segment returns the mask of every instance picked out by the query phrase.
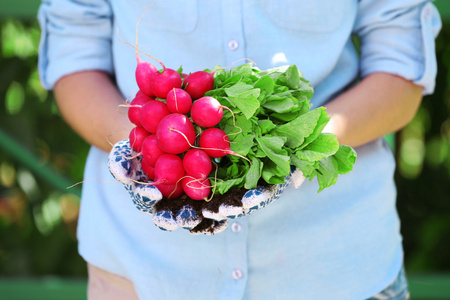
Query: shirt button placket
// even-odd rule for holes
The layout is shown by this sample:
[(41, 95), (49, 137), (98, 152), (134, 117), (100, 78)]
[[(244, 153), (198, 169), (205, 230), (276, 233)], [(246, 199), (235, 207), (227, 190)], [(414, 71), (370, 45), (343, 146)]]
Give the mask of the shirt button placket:
[(231, 65), (237, 61), (241, 59), (246, 57), (245, 53), (244, 40), (244, 35), (242, 21), (242, 9), (240, 0), (229, 0), (227, 1), (222, 1), (222, 24), (223, 40), (227, 65)]
[(222, 299), (242, 299), (243, 295), (244, 295), (247, 282), (248, 264), (248, 249), (247, 245), (248, 241), (248, 227), (246, 218), (241, 218), (239, 221), (233, 220), (226, 232), (227, 236), (226, 245), (227, 245), (226, 252), (226, 260), (228, 269), (226, 283), (223, 288), (225, 292), (223, 293), (228, 297)]
[[(234, 221), (229, 227), (226, 232), (227, 236), (226, 260), (228, 269), (226, 282), (223, 287), (225, 299), (240, 299), (244, 296), (246, 285), (246, 275), (248, 271), (248, 266), (247, 245), (248, 241), (247, 220), (243, 218), (238, 222)], [(229, 0), (225, 1), (220, 1), (221, 5), (221, 16), (222, 42), (226, 65), (229, 66), (246, 57), (245, 48), (245, 43), (243, 27), (242, 0)]]

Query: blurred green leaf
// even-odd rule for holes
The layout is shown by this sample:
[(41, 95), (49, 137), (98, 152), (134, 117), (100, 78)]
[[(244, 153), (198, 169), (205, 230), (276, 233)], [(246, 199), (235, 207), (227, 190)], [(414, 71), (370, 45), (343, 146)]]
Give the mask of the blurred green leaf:
[(426, 161), (428, 165), (436, 167), (439, 166), (444, 163), (448, 155), (450, 149), (449, 148), (449, 141), (444, 139), (441, 137), (435, 136), (437, 137), (431, 137), (426, 146)]
[(34, 94), (39, 100), (39, 102), (43, 102), (47, 99), (48, 95), (48, 91), (43, 88), (40, 81), (39, 76), (37, 69), (34, 69), (32, 73), (31, 73), (27, 82), (27, 87), (33, 95)]
[(38, 44), (39, 42), (39, 30), (36, 28), (25, 28), (23, 24), (16, 20), (9, 20), (2, 26), (2, 34), (1, 38), (2, 42), (2, 53), (5, 58), (16, 57), (25, 58), (37, 55)]
[(24, 103), (25, 97), (24, 89), (20, 83), (13, 81), (9, 87), (6, 93), (6, 97), (5, 102), (6, 110), (9, 114), (13, 115), (19, 113), (21, 110)]

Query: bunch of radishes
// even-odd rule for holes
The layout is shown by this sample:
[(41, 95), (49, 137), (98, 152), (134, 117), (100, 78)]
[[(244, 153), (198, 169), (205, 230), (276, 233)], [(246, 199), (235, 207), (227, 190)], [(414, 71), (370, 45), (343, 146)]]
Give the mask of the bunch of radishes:
[(215, 98), (204, 96), (207, 91), (213, 89), (214, 83), (213, 72), (199, 71), (186, 75), (165, 67), (161, 62), (163, 69), (158, 71), (153, 64), (141, 60), (137, 54), (136, 81), (140, 90), (129, 105), (128, 116), (131, 122), (137, 126), (129, 134), (130, 145), (137, 154), (133, 157), (142, 156), (140, 161), (143, 171), (147, 176), (166, 198), (177, 198), (185, 194), (193, 200), (207, 200), (211, 193), (211, 183), (208, 177), (213, 168), (212, 159), (222, 157), (228, 154), (238, 155), (230, 150), (228, 135), (222, 130), (215, 127), (222, 119), (224, 107)]

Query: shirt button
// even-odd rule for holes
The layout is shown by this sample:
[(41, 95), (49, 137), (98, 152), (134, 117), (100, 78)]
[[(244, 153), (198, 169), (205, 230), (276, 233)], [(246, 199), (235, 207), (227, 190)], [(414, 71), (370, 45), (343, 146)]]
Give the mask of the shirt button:
[(427, 19), (430, 17), (431, 12), (430, 8), (427, 8), (424, 13), (424, 18)]
[(243, 276), (243, 274), (241, 270), (239, 269), (235, 269), (234, 271), (233, 269), (232, 275), (235, 280), (238, 280), (242, 278)]
[(242, 228), (243, 227), (239, 224), (241, 223), (235, 222), (234, 222), (231, 227), (232, 231), (235, 232), (240, 232)]
[(229, 49), (232, 50), (236, 50), (238, 47), (239, 46), (237, 41), (235, 40), (230, 40), (228, 44)]

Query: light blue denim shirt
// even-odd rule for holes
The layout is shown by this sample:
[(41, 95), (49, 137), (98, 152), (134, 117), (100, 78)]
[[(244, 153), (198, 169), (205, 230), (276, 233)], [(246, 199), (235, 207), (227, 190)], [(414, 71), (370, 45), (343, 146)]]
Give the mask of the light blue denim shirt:
[[(225, 231), (214, 236), (192, 236), (182, 229), (166, 233), (154, 226), (151, 217), (137, 210), (120, 182), (114, 184), (107, 167), (107, 154), (93, 147), (87, 159), (78, 232), (80, 253), (89, 263), (132, 280), (140, 297), (147, 299), (365, 299), (382, 290), (395, 278), (401, 268), (403, 256), (400, 225), (395, 206), (396, 192), (393, 176), (395, 164), (390, 148), (380, 139), (358, 148), (358, 158), (353, 172), (339, 178), (336, 185), (318, 194), (317, 181), (304, 183), (300, 189), (289, 188), (279, 200), (253, 215), (235, 220)], [(146, 13), (139, 26), (139, 48), (162, 61), (171, 68), (182, 66), (185, 72), (241, 63), (243, 58), (251, 59), (261, 69), (295, 63), (315, 88), (313, 102), (316, 107), (324, 104), (360, 78), (375, 72), (386, 72), (401, 76), (422, 86), (425, 95), (433, 91), (436, 72), (434, 40), (441, 26), (437, 11), (430, 2), (418, 0), (316, 0), (312, 1), (248, 0), (209, 1), (205, 0), (158, 0)], [(134, 75), (136, 64), (134, 49), (118, 40), (135, 43), (136, 23), (149, 2), (144, 1), (94, 0), (44, 0), (38, 15), (42, 30), (39, 63), (39, 71), (43, 85), (50, 89), (61, 76), (84, 70), (103, 70), (114, 75), (125, 99), (137, 91)], [(353, 34), (360, 37), (360, 53), (356, 51), (352, 41)]]

